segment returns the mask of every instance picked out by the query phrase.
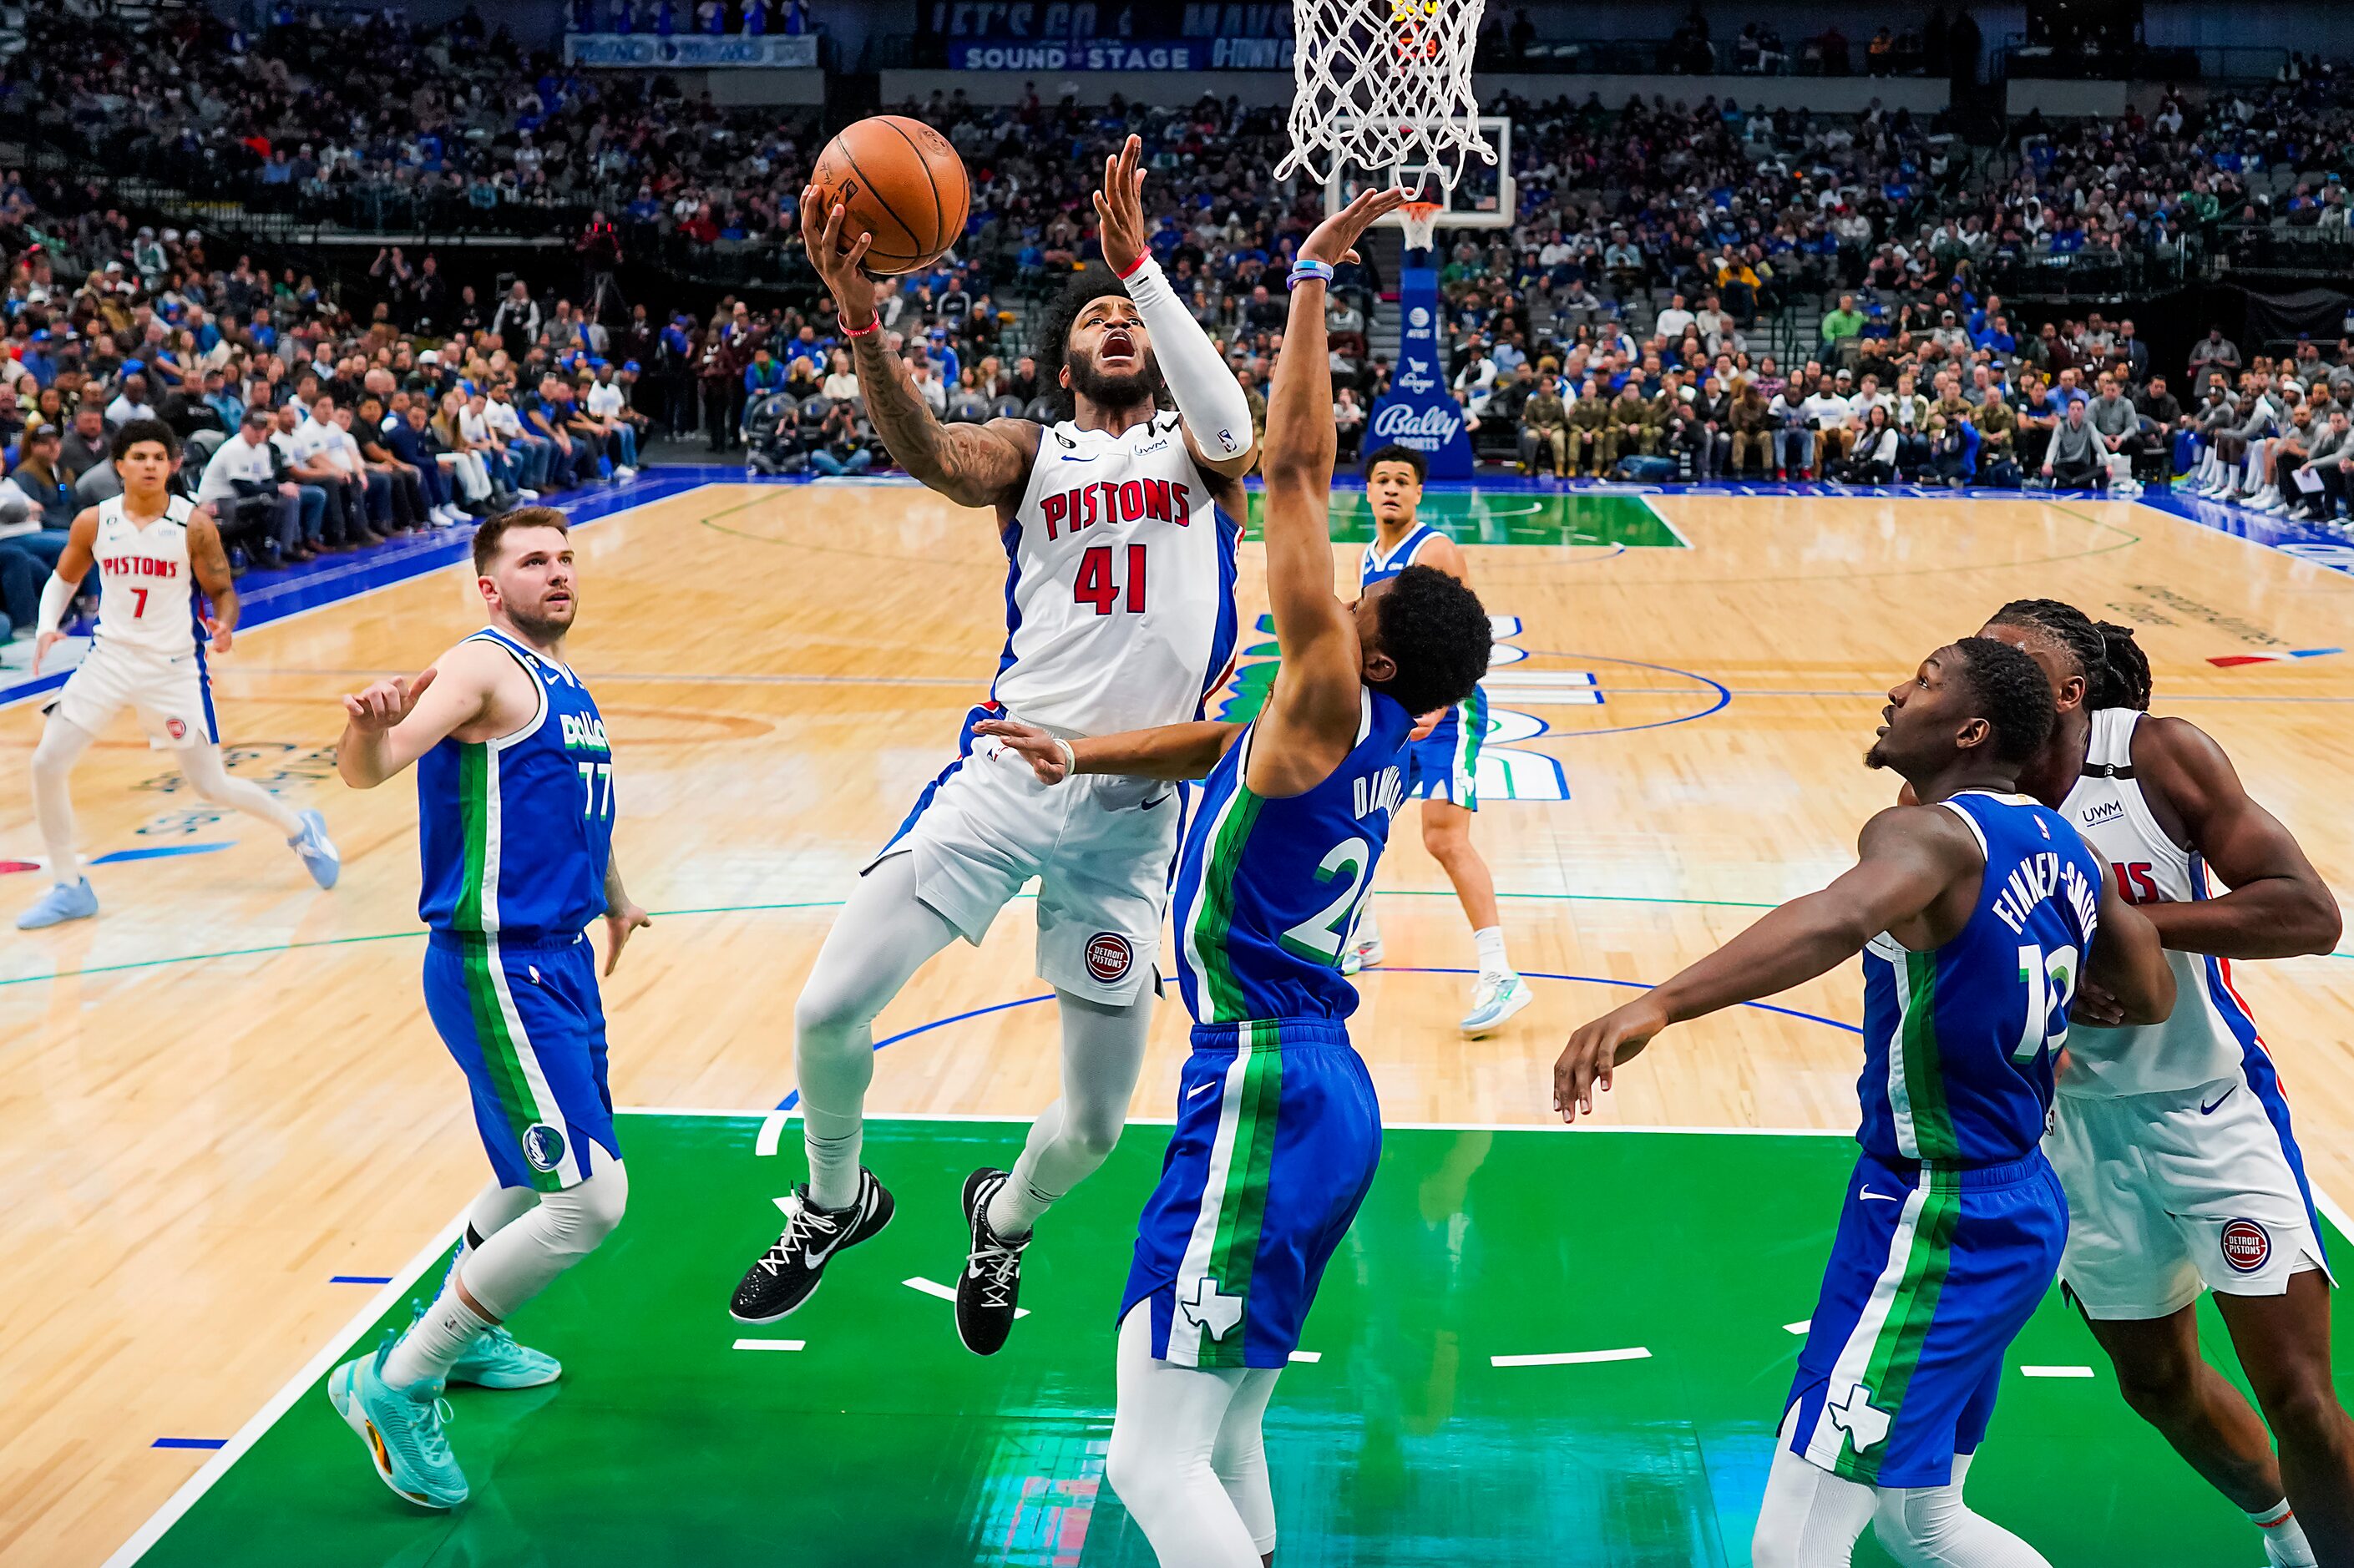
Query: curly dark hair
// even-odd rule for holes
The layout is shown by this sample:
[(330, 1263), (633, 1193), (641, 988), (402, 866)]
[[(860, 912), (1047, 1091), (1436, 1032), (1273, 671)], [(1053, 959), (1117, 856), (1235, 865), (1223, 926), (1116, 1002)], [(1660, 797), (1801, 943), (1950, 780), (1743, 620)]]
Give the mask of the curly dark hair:
[(1971, 636), (1955, 644), (1964, 656), (1962, 678), (1969, 689), (1973, 715), (1987, 718), (1994, 732), (1990, 749), (1995, 759), (2012, 764), (2025, 763), (2049, 739), (2057, 723), (2056, 699), (2042, 671), (2028, 654), (2006, 642)]
[(110, 446), (110, 456), (119, 463), (134, 445), (152, 440), (162, 445), (168, 459), (177, 458), (181, 445), (178, 436), (170, 425), (157, 418), (138, 418), (128, 420), (116, 432)]
[(1079, 314), (1094, 301), (1108, 296), (1129, 297), (1125, 283), (1107, 266), (1097, 263), (1087, 266), (1074, 276), (1039, 318), (1035, 352), (1039, 373), (1039, 394), (1057, 405), (1066, 417), (1073, 416), (1076, 406), (1073, 392), (1060, 383), (1070, 334)]
[(1397, 575), (1377, 604), (1378, 647), (1395, 663), (1397, 673), (1389, 682), (1373, 687), (1417, 715), (1467, 700), (1488, 668), (1492, 646), (1492, 623), (1476, 594), (1462, 581), (1432, 567), (1410, 566)]

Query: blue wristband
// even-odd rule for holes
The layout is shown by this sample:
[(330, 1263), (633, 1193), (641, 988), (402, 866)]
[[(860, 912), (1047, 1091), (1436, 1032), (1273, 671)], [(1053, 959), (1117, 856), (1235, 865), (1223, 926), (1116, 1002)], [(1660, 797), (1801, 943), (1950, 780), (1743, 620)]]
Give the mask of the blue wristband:
[(1331, 264), (1313, 259), (1301, 258), (1293, 263), (1288, 278), (1288, 286), (1295, 290), (1302, 281), (1312, 279), (1330, 284), (1334, 277), (1334, 269)]

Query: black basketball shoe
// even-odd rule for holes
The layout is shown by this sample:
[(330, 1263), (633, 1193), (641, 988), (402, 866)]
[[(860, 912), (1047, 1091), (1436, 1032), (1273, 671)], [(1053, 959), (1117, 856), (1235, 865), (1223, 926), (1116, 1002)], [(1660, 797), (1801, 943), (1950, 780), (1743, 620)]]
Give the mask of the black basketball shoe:
[(1020, 1256), (1031, 1238), (1010, 1241), (1000, 1238), (991, 1229), (986, 1217), (991, 1201), (1010, 1178), (1005, 1171), (986, 1168), (973, 1171), (963, 1187), (963, 1201), (971, 1236), (968, 1262), (957, 1283), (955, 1317), (959, 1336), (968, 1350), (978, 1355), (991, 1355), (1002, 1347), (1015, 1319), (1020, 1282)]
[(738, 1321), (753, 1324), (771, 1323), (795, 1311), (815, 1291), (826, 1265), (836, 1254), (879, 1233), (891, 1220), (896, 1206), (890, 1194), (868, 1171), (861, 1167), (857, 1202), (844, 1209), (826, 1210), (811, 1203), (806, 1182), (796, 1188), (786, 1228), (773, 1245), (745, 1274), (731, 1299), (730, 1313)]

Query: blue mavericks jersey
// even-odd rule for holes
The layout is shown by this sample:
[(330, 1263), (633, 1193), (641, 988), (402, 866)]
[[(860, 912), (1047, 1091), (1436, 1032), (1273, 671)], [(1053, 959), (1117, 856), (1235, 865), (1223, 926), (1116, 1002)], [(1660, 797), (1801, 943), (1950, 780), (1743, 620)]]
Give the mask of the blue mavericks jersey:
[(1405, 791), (1405, 742), (1414, 720), (1397, 702), (1367, 688), (1356, 745), (1329, 778), (1301, 796), (1270, 800), (1255, 795), (1244, 781), (1258, 727), (1254, 723), (1211, 773), (1181, 848), (1175, 884), (1181, 988), (1196, 1024), (1348, 1017), (1356, 1008), (1357, 993), (1338, 970), (1341, 955)]
[(1384, 554), (1376, 540), (1367, 544), (1361, 560), (1360, 590), (1394, 577), (1412, 563), (1424, 544), (1443, 535), (1426, 524), (1418, 524), (1396, 548)]
[(576, 673), (500, 632), (487, 629), (470, 640), (494, 642), (533, 675), (540, 698), (536, 717), (514, 735), (479, 744), (446, 738), (418, 761), (422, 873), (419, 916), (436, 931), (499, 938), (515, 945), (575, 937), (607, 908), (604, 894), (614, 810), (612, 762), (606, 732), (594, 701)]
[(1857, 1139), (1867, 1152), (1884, 1161), (1978, 1166), (2022, 1160), (2040, 1148), (2053, 1092), (2053, 1057), (2066, 1039), (2067, 1011), (2096, 931), (2102, 866), (2065, 819), (2024, 797), (1971, 790), (1941, 802), (1972, 828), (1987, 863), (1978, 905), (1961, 933), (1939, 949), (1914, 953), (1882, 933), (1865, 950), (1865, 1067), (1858, 1085), (1863, 1117)]

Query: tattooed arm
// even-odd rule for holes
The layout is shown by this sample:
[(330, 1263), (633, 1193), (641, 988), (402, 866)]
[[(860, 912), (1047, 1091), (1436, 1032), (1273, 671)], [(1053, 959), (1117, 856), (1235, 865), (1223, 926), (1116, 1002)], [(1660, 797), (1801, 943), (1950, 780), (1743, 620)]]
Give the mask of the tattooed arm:
[(869, 418), (895, 461), (925, 485), (966, 506), (992, 506), (1007, 515), (1018, 505), (1040, 440), (1040, 427), (1028, 420), (999, 418), (981, 425), (942, 425), (916, 390), (906, 366), (885, 344), (874, 308), (874, 289), (859, 267), (872, 239), (863, 233), (846, 251), (841, 245), (847, 213), (839, 202), (828, 207), (818, 186), (803, 192), (801, 210), (802, 233), (810, 260), (833, 291), (845, 332), (863, 325), (869, 329), (851, 338), (855, 370)]
[(198, 506), (191, 514), (186, 530), (193, 576), (205, 597), (211, 601), (212, 614), (204, 620), (213, 653), (229, 653), (240, 611), (230, 567), (214, 514), (208, 506)]

